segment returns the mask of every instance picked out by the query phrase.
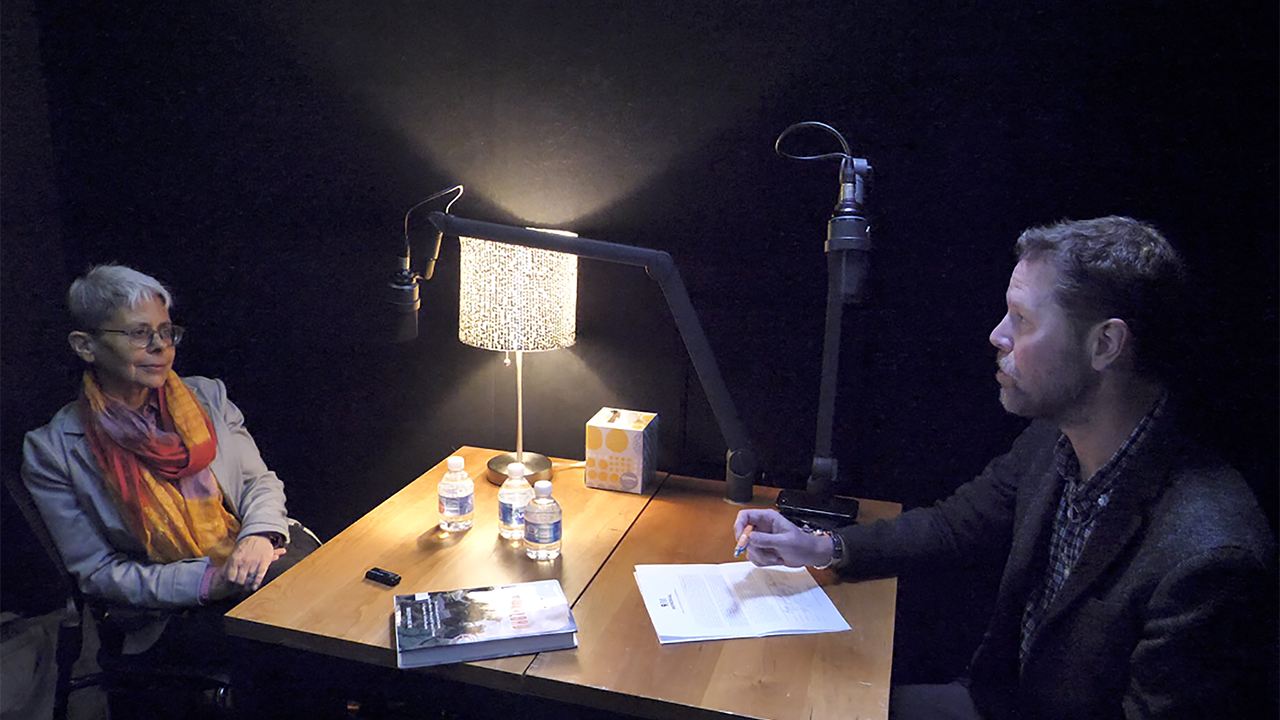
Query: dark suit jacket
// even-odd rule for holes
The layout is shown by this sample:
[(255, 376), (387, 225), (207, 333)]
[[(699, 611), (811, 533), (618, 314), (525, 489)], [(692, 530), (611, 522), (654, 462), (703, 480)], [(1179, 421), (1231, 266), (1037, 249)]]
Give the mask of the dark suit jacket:
[(849, 561), (841, 573), (854, 577), (895, 575), (939, 563), (951, 564), (987, 557), (1005, 566), (989, 627), (966, 675), (976, 705), (987, 718), (1111, 718), (1256, 717), (1266, 705), (1274, 717), (1275, 576), (1273, 535), (1252, 494), (1237, 471), (1198, 450), (1177, 432), (1172, 411), (1156, 419), (1100, 517), (1069, 578), (1050, 605), (1024, 667), (1019, 670), (1020, 621), (1029, 592), (1045, 577), (1049, 536), (1061, 490), (1053, 468), (1053, 449), (1060, 431), (1049, 423), (1033, 422), (1008, 453), (994, 460), (982, 474), (933, 507), (912, 510), (891, 521), (841, 529)]

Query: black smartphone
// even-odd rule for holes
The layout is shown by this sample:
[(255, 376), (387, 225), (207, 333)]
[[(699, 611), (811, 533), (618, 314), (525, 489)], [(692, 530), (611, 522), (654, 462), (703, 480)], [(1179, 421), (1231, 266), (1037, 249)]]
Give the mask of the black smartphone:
[(859, 505), (856, 499), (839, 496), (822, 495), (799, 490), (786, 489), (780, 492), (776, 501), (776, 507), (782, 515), (796, 524), (814, 529), (830, 530), (852, 524), (856, 521)]
[(397, 585), (402, 578), (397, 574), (381, 568), (373, 567), (366, 572), (365, 578), (390, 587)]

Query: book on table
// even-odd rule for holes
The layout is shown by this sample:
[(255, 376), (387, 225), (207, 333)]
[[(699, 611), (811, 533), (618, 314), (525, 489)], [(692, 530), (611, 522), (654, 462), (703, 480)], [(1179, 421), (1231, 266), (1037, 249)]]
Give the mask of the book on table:
[(575, 619), (558, 580), (551, 579), (506, 585), (400, 595), (394, 597), (394, 630), (398, 668), (411, 668), (529, 654), (577, 647)]

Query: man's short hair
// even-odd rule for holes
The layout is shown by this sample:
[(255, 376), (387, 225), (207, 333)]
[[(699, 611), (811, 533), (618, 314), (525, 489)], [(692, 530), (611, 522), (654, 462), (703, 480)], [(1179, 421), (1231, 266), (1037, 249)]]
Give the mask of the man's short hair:
[(1186, 280), (1182, 259), (1165, 237), (1151, 225), (1128, 217), (1111, 216), (1089, 220), (1063, 222), (1025, 230), (1016, 243), (1018, 259), (1048, 262), (1057, 272), (1056, 300), (1080, 331), (1109, 318), (1125, 320), (1136, 340), (1135, 371), (1167, 380), (1172, 362), (1173, 333), (1181, 319), (1178, 304), (1182, 299)]
[(108, 264), (94, 267), (72, 283), (67, 298), (68, 309), (81, 330), (97, 329), (105, 323), (121, 308), (131, 308), (153, 297), (159, 299), (167, 310), (172, 304), (172, 297), (169, 291), (155, 278), (123, 265)]

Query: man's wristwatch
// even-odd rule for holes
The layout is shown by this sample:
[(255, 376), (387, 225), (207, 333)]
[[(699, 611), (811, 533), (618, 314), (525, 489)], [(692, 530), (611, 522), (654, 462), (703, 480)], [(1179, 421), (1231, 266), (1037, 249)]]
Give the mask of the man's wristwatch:
[(814, 567), (819, 570), (840, 567), (844, 558), (844, 547), (842, 538), (839, 534), (824, 530), (821, 530), (814, 533), (816, 535), (824, 535), (830, 537), (832, 542), (832, 554), (831, 558), (827, 563)]

